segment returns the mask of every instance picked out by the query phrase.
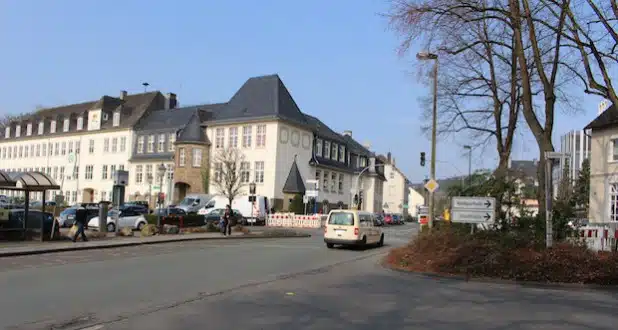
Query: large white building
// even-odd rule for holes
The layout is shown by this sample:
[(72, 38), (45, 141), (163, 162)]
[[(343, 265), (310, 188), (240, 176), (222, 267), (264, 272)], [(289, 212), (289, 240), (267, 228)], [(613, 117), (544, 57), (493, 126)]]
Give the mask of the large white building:
[[(227, 148), (237, 148), (244, 158), (240, 167), (243, 186), (241, 194), (247, 194), (249, 183), (256, 183), (257, 194), (267, 196), (271, 207), (286, 209), (295, 194), (305, 194), (307, 179), (319, 179), (320, 187), (317, 209), (325, 211), (331, 208), (350, 206), (356, 194), (356, 180), (359, 173), (363, 209), (375, 212), (382, 211), (384, 170), (373, 153), (353, 139), (351, 130), (343, 134), (336, 133), (320, 120), (301, 111), (278, 75), (249, 78), (228, 102), (178, 108), (175, 94), (162, 95), (158, 92), (130, 95), (124, 92), (117, 98), (105, 96), (98, 101), (43, 110), (3, 128), (4, 134), (0, 140), (0, 171), (43, 171), (56, 180), (69, 202), (110, 200), (113, 172), (120, 169), (129, 170), (129, 178), (125, 200), (152, 200), (155, 193), (164, 192), (167, 201), (177, 202), (189, 193), (218, 193), (213, 179), (218, 176), (221, 164), (217, 159), (219, 153)], [(158, 167), (165, 167), (164, 177), (158, 175)]]
[(403, 216), (407, 216), (410, 210), (409, 199), (409, 191), (408, 189), (410, 185), (409, 181), (400, 169), (396, 168), (396, 163), (390, 152), (388, 152), (386, 157), (380, 156), (381, 159), (384, 163), (384, 172), (387, 180), (383, 184), (383, 208), (385, 212), (390, 213), (402, 214)]

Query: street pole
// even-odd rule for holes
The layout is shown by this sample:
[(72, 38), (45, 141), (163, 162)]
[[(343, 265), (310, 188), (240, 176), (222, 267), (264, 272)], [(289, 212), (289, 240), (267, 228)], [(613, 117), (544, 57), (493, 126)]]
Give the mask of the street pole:
[(471, 154), (472, 150), (470, 146), (469, 149), (469, 163), (468, 180), (469, 181), (468, 184), (470, 188), (472, 185), (471, 168), (472, 170), (471, 158)]
[[(436, 178), (436, 154), (437, 114), (437, 100), (438, 78), (438, 59), (436, 54), (434, 60), (435, 60), (433, 73), (434, 77), (433, 94), (434, 92), (433, 99), (432, 122), (431, 149), (430, 177), (434, 181)], [(434, 193), (432, 190), (430, 193), (429, 207), (428, 226), (430, 229), (433, 227), (434, 213)]]
[(552, 215), (551, 209), (552, 197), (551, 173), (552, 163), (552, 158), (548, 157), (548, 155), (546, 152), (545, 159), (545, 195), (546, 201), (545, 205), (546, 209), (545, 211), (546, 217), (546, 247), (548, 248), (552, 247), (553, 243), (553, 238)]

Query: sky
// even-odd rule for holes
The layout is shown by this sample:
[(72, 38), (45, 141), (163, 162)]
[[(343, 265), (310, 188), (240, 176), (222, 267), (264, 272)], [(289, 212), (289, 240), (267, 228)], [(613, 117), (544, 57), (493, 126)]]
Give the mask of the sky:
[[(152, 0), (96, 1), (71, 0), (55, 1), (33, 0), (2, 0), (0, 4), (0, 114), (29, 112), (40, 106), (47, 107), (96, 100), (103, 95), (118, 96), (121, 89), (133, 93), (143, 92), (142, 82), (150, 83), (149, 89), (176, 93), (181, 106), (227, 101), (249, 77), (278, 73), (303, 112), (316, 116), (336, 131), (352, 130), (355, 138), (362, 143), (369, 143), (373, 151), (384, 154), (391, 151), (397, 165), (414, 183), (423, 180), (429, 173), (430, 139), (421, 132), (422, 109), (419, 99), (432, 91), (415, 73), (417, 64), (414, 55), (420, 48), (415, 44), (407, 55), (400, 55), (397, 50), (401, 40), (389, 27), (387, 14), (391, 4), (386, 0), (337, 0), (291, 1), (287, 0), (235, 1), (158, 1)], [(468, 174), (468, 160), (462, 146), (469, 143), (466, 133), (440, 139), (437, 146), (437, 178)], [(581, 96), (579, 108), (557, 112), (555, 137), (571, 129), (580, 129), (596, 116), (599, 98)], [(512, 159), (538, 159), (536, 143), (523, 124), (513, 148)], [(472, 151), (472, 169), (496, 167), (497, 158), (493, 148)], [(427, 153), (427, 167), (419, 166), (420, 151)]]

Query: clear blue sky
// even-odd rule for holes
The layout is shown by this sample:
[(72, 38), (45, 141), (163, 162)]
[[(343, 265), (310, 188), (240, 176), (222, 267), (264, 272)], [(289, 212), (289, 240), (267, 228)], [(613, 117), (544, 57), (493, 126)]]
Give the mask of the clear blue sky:
[[(339, 132), (350, 128), (359, 142), (370, 142), (375, 151), (381, 153), (392, 152), (399, 166), (412, 181), (421, 181), (429, 170), (419, 166), (419, 151), (426, 151), (429, 160), (429, 141), (420, 131), (419, 97), (430, 92), (414, 75), (414, 50), (404, 58), (397, 55), (398, 38), (388, 27), (388, 20), (381, 15), (390, 9), (387, 0), (338, 0), (292, 1), (288, 0), (236, 1), (89, 1), (77, 0), (45, 1), (5, 0), (0, 3), (0, 100), (0, 114), (32, 111), (38, 104), (47, 107), (97, 99), (104, 94), (115, 96), (122, 90), (140, 93), (144, 81), (151, 83), (151, 89), (177, 93), (181, 105), (226, 101), (249, 76), (278, 73), (303, 111), (318, 117)], [(467, 160), (461, 149), (467, 140), (464, 136), (439, 142), (437, 176), (442, 177), (467, 172)], [(583, 126), (595, 116), (598, 99), (587, 97), (580, 115), (559, 115), (555, 134)], [(513, 154), (513, 159), (531, 159), (538, 156), (534, 141), (526, 132), (518, 136)], [(490, 148), (482, 156), (476, 152), (473, 167), (494, 167), (496, 162), (494, 149)]]

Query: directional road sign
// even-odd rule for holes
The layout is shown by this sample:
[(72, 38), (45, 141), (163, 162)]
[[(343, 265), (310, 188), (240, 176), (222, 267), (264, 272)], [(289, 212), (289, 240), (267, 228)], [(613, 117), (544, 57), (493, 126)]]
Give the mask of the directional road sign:
[(453, 197), (451, 203), (451, 219), (454, 222), (469, 223), (493, 223), (495, 220), (495, 198), (491, 197)]
[(424, 186), (430, 193), (432, 193), (439, 188), (439, 184), (434, 179), (430, 179)]

